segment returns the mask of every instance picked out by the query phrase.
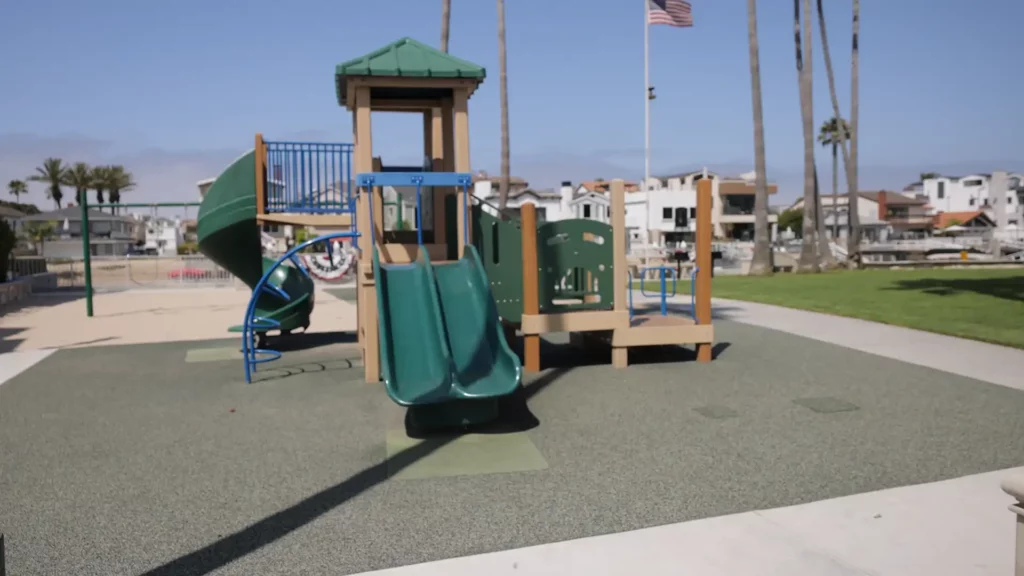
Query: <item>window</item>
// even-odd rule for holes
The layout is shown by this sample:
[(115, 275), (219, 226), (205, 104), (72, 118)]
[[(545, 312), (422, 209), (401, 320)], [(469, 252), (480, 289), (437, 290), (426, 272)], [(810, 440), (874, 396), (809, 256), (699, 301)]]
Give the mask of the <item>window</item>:
[(610, 218), (610, 206), (608, 207), (606, 207), (606, 217), (609, 218)]
[(675, 208), (675, 220), (674, 225), (678, 228), (686, 228), (688, 223), (687, 216), (687, 208)]
[(990, 199), (986, 198), (984, 199), (983, 200), (983, 206), (988, 207), (989, 205), (989, 200)]
[(671, 220), (673, 217), (673, 212), (671, 207), (666, 207), (662, 209), (662, 219), (665, 220)]
[(978, 187), (982, 185), (982, 180), (980, 179), (974, 179), (970, 180), (965, 180), (962, 184), (966, 187)]
[(590, 218), (591, 216), (591, 205), (589, 204), (584, 204), (583, 207), (583, 218)]
[(938, 188), (937, 189), (937, 199), (944, 199), (945, 195), (945, 182), (939, 181), (937, 184)]
[(969, 199), (969, 205), (971, 206), (975, 206), (976, 202), (976, 199), (972, 197), (972, 198)]
[(696, 208), (691, 207), (690, 209), (689, 207), (689, 216), (691, 219), (695, 219), (696, 217)]
[(1009, 194), (1007, 196), (1007, 205), (1011, 205), (1013, 204), (1014, 196), (1015, 195)]

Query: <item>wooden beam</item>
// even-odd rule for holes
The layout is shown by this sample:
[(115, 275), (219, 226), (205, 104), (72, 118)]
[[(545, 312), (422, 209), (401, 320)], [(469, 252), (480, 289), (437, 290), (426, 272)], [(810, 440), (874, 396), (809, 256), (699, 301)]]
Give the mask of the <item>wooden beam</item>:
[[(539, 314), (539, 293), (538, 270), (537, 239), (536, 207), (531, 203), (524, 203), (520, 210), (523, 268), (522, 272), (523, 288), (523, 317)], [(528, 372), (537, 372), (541, 369), (540, 358), (540, 337), (536, 334), (528, 334), (524, 333), (524, 369)]]
[(445, 89), (456, 90), (461, 89), (472, 92), (484, 79), (457, 78), (417, 77), (369, 76), (351, 76), (346, 78), (346, 85), (357, 87), (413, 89)]
[(604, 310), (584, 311), (548, 314), (526, 313), (524, 305), (524, 311), (521, 322), (521, 332), (529, 335), (560, 332), (580, 332), (604, 330), (610, 330), (629, 327), (630, 323), (628, 311)]
[[(417, 244), (405, 244), (390, 243), (378, 245), (378, 249), (381, 255), (381, 259), (390, 263), (401, 264), (414, 262), (417, 258), (421, 247)], [(428, 256), (432, 262), (437, 263), (447, 259), (447, 246), (443, 244), (425, 244), (421, 246), (426, 249)]]
[[(454, 91), (453, 103), (454, 123), (455, 172), (470, 173), (470, 153), (468, 107), (469, 90), (465, 89), (459, 89)], [(458, 256), (462, 258), (464, 247), (472, 242), (472, 210), (463, 210), (463, 206), (468, 206), (471, 199), (467, 197), (472, 193), (472, 185), (468, 188), (457, 190), (458, 205), (457, 212), (459, 245), (458, 250)]]
[[(358, 288), (358, 298), (360, 329), (362, 333), (362, 343), (365, 381), (371, 383), (380, 382), (379, 331), (376, 290), (375, 286), (361, 281)], [(373, 161), (370, 90), (366, 87), (355, 88), (354, 117), (354, 166), (356, 174), (372, 171)], [(372, 272), (373, 244), (376, 239), (371, 238), (370, 229), (371, 216), (368, 198), (369, 191), (360, 190), (357, 202), (357, 223), (360, 234), (360, 276), (364, 276), (369, 268)], [(375, 232), (380, 233), (379, 227)]]
[[(697, 188), (696, 211), (696, 262), (698, 269), (696, 276), (695, 294), (695, 312), (699, 325), (711, 325), (711, 282), (713, 262), (711, 253), (712, 233), (712, 182), (708, 179), (703, 179), (698, 182)], [(697, 361), (702, 362), (710, 362), (712, 358), (712, 341), (697, 344)]]
[(353, 219), (351, 214), (314, 214), (292, 213), (268, 213), (266, 214), (257, 214), (257, 221), (264, 223), (272, 223), (297, 226), (310, 226), (320, 228), (334, 228), (347, 229), (351, 228)]
[[(426, 152), (431, 161), (431, 170), (439, 172), (445, 171), (444, 166), (444, 159), (445, 155), (444, 142), (446, 132), (443, 123), (443, 114), (441, 108), (433, 108), (428, 116), (430, 120), (430, 134), (431, 138), (429, 144), (425, 141)], [(433, 221), (434, 243), (446, 245), (445, 216), (445, 195), (448, 190), (444, 187), (433, 187), (432, 193), (433, 197)]]
[(256, 204), (256, 214), (259, 216), (265, 212), (266, 198), (266, 146), (261, 133), (256, 133), (255, 138), (254, 154), (255, 164)]
[[(625, 188), (623, 179), (613, 179), (611, 187), (610, 209), (613, 234), (612, 252), (613, 256), (613, 307), (615, 311), (626, 316), (628, 324), (628, 304), (626, 291), (632, 287), (627, 287), (626, 241), (625, 210)], [(613, 367), (624, 368), (628, 365), (628, 349), (616, 347), (613, 341), (612, 358)]]

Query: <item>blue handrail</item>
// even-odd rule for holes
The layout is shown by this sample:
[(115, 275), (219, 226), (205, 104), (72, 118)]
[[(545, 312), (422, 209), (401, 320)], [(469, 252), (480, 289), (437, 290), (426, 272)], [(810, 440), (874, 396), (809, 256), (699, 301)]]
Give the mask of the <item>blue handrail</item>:
[[(463, 194), (464, 238), (468, 238), (468, 205), (469, 187), (472, 182), (472, 175), (468, 173), (434, 172), (372, 172), (358, 174), (356, 178), (358, 188), (371, 188), (377, 186), (416, 186), (416, 212), (417, 241), (419, 245), (423, 245), (422, 232), (422, 193), (423, 187), (462, 187)], [(373, 215), (373, 194), (369, 194), (369, 201), (371, 232), (371, 250), (375, 245), (375, 232)]]
[[(646, 297), (654, 297), (654, 294), (649, 294), (645, 291), (644, 280), (647, 271), (656, 270), (659, 272), (660, 284), (660, 290), (659, 294), (660, 300), (660, 312), (663, 316), (668, 314), (667, 305), (667, 297), (677, 295), (677, 275), (675, 269), (667, 266), (658, 266), (654, 267), (642, 268), (639, 273), (641, 280), (641, 294)], [(672, 281), (672, 292), (668, 295), (667, 286), (667, 281), (670, 277)]]
[[(306, 241), (293, 247), (278, 259), (263, 275), (254, 287), (246, 311), (242, 334), (242, 345), (245, 379), (247, 383), (251, 383), (251, 376), (256, 364), (278, 359), (282, 355), (277, 351), (257, 348), (252, 342), (256, 333), (279, 328), (280, 323), (272, 319), (255, 316), (256, 305), (261, 293), (268, 292), (284, 298), (286, 302), (292, 298), (279, 287), (268, 284), (270, 276), (286, 261), (296, 262), (295, 255), (306, 247), (322, 242), (327, 242), (329, 247), (331, 240), (343, 238), (358, 238), (359, 233), (355, 231), (344, 231), (331, 233)], [(300, 270), (308, 276), (308, 270), (300, 265)]]
[(698, 318), (696, 313), (695, 296), (696, 276), (700, 268), (695, 265), (691, 274), (690, 282), (691, 286), (691, 314), (693, 319), (695, 323), (699, 324)]

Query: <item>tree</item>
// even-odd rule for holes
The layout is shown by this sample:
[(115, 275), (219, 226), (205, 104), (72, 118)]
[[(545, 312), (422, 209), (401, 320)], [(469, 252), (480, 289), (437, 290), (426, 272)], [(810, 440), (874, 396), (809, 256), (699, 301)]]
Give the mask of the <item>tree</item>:
[(755, 202), (754, 249), (749, 274), (754, 275), (772, 275), (774, 268), (768, 219), (768, 198), (765, 151), (762, 93), (760, 74), (757, 23), (756, 0), (748, 0), (747, 5), (748, 27), (748, 37), (754, 133), (755, 179)]
[(921, 181), (928, 180), (928, 179), (937, 178), (941, 176), (938, 172), (922, 172), (919, 177)]
[(110, 181), (109, 174), (110, 170), (110, 166), (97, 166), (92, 168), (91, 172), (92, 186), (96, 193), (96, 201), (98, 206), (104, 204), (104, 191), (108, 189), (108, 185)]
[[(848, 224), (847, 265), (854, 268), (859, 265), (860, 228), (859, 224), (856, 164), (855, 144), (854, 137), (856, 130), (854, 118), (854, 102), (851, 102), (850, 124), (842, 123), (837, 126), (844, 133), (838, 145), (842, 153), (848, 188), (847, 192), (848, 200), (847, 204)], [(842, 118), (836, 88), (825, 19), (823, 9), (822, 0), (817, 0), (816, 4), (824, 58), (834, 118)], [(855, 0), (854, 5), (855, 20), (854, 59), (857, 51), (857, 35), (859, 28), (859, 2)], [(849, 141), (850, 150), (846, 148)], [(854, 95), (858, 91), (854, 88)]]
[(441, 50), (447, 54), (449, 50), (449, 37), (451, 14), (451, 0), (442, 0), (442, 12), (441, 35)]
[(0, 219), (0, 282), (6, 282), (10, 268), (10, 256), (17, 244), (17, 238), (12, 228), (5, 219)]
[(780, 231), (791, 230), (795, 233), (797, 237), (802, 237), (803, 210), (799, 209), (786, 209), (779, 216), (777, 225)]
[(11, 180), (8, 184), (8, 192), (15, 197), (15, 203), (20, 203), (20, 196), (23, 194), (27, 194), (28, 190), (26, 182), (21, 180)]
[[(133, 175), (120, 165), (109, 166), (107, 175), (108, 179), (105, 188), (108, 192), (109, 200), (111, 204), (119, 204), (121, 201), (121, 193), (133, 189), (136, 185), (133, 179)], [(116, 212), (116, 208), (111, 211)]]
[(75, 188), (77, 202), (79, 206), (86, 204), (87, 200), (86, 196), (88, 192), (93, 186), (93, 172), (89, 165), (83, 162), (75, 162), (65, 173), (64, 184)]
[(803, 129), (804, 151), (804, 210), (802, 246), (797, 268), (801, 272), (819, 272), (818, 257), (818, 249), (815, 242), (817, 201), (815, 190), (813, 110), (812, 94), (810, 18), (809, 14), (810, 0), (803, 0), (804, 7), (803, 20), (803, 39), (801, 32), (801, 0), (794, 0), (794, 28), (801, 116)]
[(499, 83), (501, 118), (501, 178), (499, 184), (499, 209), (504, 210), (507, 206), (510, 181), (510, 151), (508, 105), (507, 68), (507, 60), (505, 14), (505, 5), (504, 0), (497, 0), (499, 60)]
[(29, 181), (40, 182), (47, 185), (46, 193), (48, 198), (53, 200), (58, 210), (60, 209), (63, 197), (61, 186), (65, 183), (65, 175), (68, 169), (61, 159), (57, 158), (46, 158), (41, 166), (36, 168), (36, 173), (28, 178)]
[(44, 256), (44, 252), (45, 242), (54, 236), (55, 233), (52, 224), (48, 222), (31, 222), (26, 224), (23, 230), (24, 237), (30, 241), (36, 248), (39, 255)]
[(832, 159), (832, 188), (833, 206), (836, 207), (835, 212), (836, 216), (833, 223), (833, 238), (838, 240), (838, 149), (845, 141), (845, 137), (848, 131), (847, 123), (841, 118), (834, 116), (822, 124), (819, 130), (818, 139), (822, 146), (831, 147)]

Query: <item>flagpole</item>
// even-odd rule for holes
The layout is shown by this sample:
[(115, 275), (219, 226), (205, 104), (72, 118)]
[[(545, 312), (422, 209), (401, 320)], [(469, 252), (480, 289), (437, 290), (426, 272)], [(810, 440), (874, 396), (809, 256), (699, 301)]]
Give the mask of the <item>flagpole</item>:
[(649, 184), (650, 174), (650, 93), (649, 70), (649, 0), (642, 0), (644, 4), (644, 65), (645, 135), (645, 166), (644, 179), (642, 188), (645, 194), (646, 213), (645, 234), (646, 241), (645, 256), (651, 245)]

